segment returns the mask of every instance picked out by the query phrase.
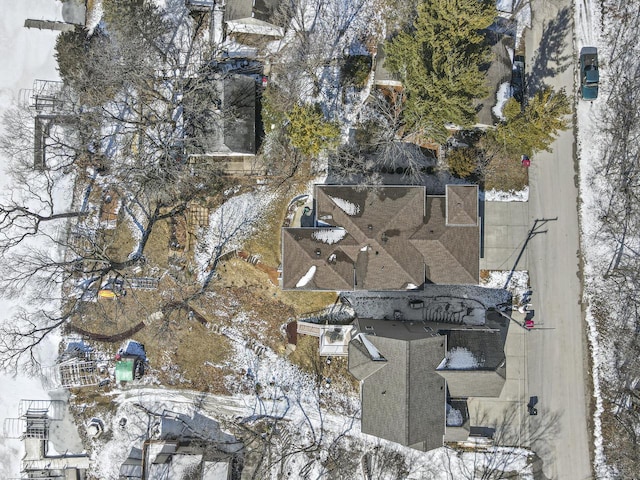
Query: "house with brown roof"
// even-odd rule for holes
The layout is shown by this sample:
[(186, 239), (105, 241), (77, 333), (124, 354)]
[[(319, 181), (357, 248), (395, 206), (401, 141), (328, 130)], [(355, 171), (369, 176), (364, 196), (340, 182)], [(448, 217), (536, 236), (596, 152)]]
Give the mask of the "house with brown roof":
[(282, 228), (282, 285), (285, 290), (398, 290), (422, 288), (426, 284), (477, 284), (479, 280), (479, 246), (478, 185), (447, 185), (445, 195), (427, 195), (425, 186), (362, 186), (316, 185), (314, 191), (314, 226), (308, 227)]

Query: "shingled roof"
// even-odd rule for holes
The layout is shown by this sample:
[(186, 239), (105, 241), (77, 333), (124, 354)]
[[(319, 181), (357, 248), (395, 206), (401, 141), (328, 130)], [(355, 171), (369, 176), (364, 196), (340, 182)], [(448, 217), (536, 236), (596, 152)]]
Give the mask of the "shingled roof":
[(449, 226), (476, 226), (478, 223), (478, 188), (474, 185), (446, 185), (446, 192), (447, 207), (446, 216), (446, 224)]
[(447, 333), (447, 351), (461, 350), (475, 360), (475, 366), (459, 368), (448, 364), (446, 359), (442, 362), (437, 371), (446, 381), (451, 396), (458, 397), (499, 397), (506, 380), (506, 361), (504, 349), (506, 330), (504, 332), (496, 329), (489, 329), (485, 330), (453, 330)]
[(425, 186), (404, 186), (364, 187), (315, 185), (315, 228), (283, 228), (283, 289), (335, 290), (400, 290), (419, 287), (426, 283), (455, 284), (477, 284), (479, 280), (479, 259), (478, 190), (476, 185), (447, 186), (447, 196), (427, 196)]
[[(386, 328), (381, 328), (379, 333), (374, 327), (388, 324), (383, 320), (359, 320), (358, 330), (373, 333), (356, 336), (349, 345), (349, 371), (362, 381), (361, 387), (362, 409), (361, 427), (362, 432), (425, 451), (441, 447), (445, 430), (445, 409), (446, 395), (444, 379), (434, 371), (445, 354), (445, 338), (417, 326), (413, 332), (409, 323), (401, 322), (395, 325), (397, 334)], [(370, 354), (373, 345), (374, 355)]]

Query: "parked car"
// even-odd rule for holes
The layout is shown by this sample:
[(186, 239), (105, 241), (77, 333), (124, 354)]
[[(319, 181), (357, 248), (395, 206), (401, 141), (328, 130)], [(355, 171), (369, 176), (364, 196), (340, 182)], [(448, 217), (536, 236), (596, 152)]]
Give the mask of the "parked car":
[(599, 76), (597, 48), (593, 47), (582, 47), (580, 54), (580, 71), (581, 93), (582, 98), (586, 100), (595, 100), (598, 95)]
[(512, 70), (511, 85), (513, 96), (521, 105), (524, 104), (525, 92), (525, 57), (522, 55), (515, 55)]
[(536, 406), (538, 402), (538, 397), (536, 396), (531, 396), (528, 404), (527, 405), (529, 415), (535, 416), (538, 412)]

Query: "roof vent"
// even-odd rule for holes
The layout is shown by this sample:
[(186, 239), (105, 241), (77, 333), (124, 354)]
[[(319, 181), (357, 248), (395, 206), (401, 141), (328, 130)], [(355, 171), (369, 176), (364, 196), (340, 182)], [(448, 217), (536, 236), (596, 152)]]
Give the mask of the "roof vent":
[(368, 224), (368, 227), (366, 227), (370, 230), (374, 229), (373, 228), (373, 225), (372, 224)]
[(319, 256), (317, 257), (321, 256), (321, 251), (320, 249), (316, 249), (315, 252), (316, 256)]

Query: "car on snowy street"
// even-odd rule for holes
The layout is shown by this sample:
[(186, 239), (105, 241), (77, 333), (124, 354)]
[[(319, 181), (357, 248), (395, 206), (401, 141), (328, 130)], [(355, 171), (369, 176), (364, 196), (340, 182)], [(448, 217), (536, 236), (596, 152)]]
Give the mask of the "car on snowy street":
[(594, 100), (598, 97), (599, 74), (598, 59), (597, 48), (593, 47), (582, 47), (580, 54), (580, 71), (581, 93), (582, 98), (586, 100)]

